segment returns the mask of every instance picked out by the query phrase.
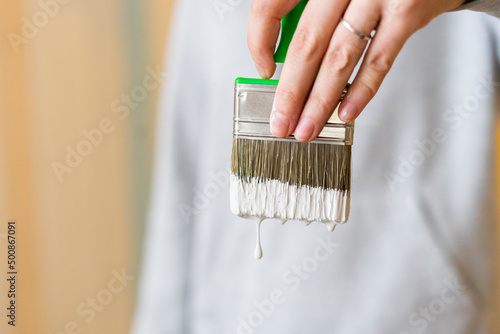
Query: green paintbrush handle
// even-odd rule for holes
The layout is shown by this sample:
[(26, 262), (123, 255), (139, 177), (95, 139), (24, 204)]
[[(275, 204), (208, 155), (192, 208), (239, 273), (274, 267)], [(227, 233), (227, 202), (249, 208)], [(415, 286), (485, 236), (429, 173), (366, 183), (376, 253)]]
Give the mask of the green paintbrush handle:
[(282, 25), (280, 41), (274, 57), (275, 63), (284, 63), (288, 49), (289, 45), (291, 41), (302, 13), (307, 3), (307, 0), (302, 0), (295, 8), (282, 19)]

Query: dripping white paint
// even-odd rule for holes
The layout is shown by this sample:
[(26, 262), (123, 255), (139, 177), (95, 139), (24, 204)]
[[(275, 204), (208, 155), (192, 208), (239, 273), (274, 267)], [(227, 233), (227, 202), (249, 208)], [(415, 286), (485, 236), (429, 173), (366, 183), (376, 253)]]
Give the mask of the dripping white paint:
[(254, 253), (255, 258), (257, 259), (261, 259), (263, 255), (261, 244), (260, 235), (260, 227), (263, 220), (263, 219), (256, 217), (255, 217), (252, 219), (256, 222), (257, 230), (257, 234), (256, 245)]
[[(256, 244), (254, 252), (254, 257), (257, 259), (261, 259), (263, 256), (260, 233), (261, 233), (261, 224), (264, 220), (265, 219), (261, 217), (251, 216), (245, 216), (241, 218), (245, 218), (253, 220), (256, 224), (256, 229), (257, 233), (256, 238)], [(325, 224), (330, 232), (334, 232), (336, 225), (336, 223), (332, 222), (327, 222), (329, 223), (325, 223)], [(284, 224), (286, 221), (282, 219), (277, 220), (280, 224)], [(307, 226), (311, 224), (311, 221), (303, 221), (305, 224)]]

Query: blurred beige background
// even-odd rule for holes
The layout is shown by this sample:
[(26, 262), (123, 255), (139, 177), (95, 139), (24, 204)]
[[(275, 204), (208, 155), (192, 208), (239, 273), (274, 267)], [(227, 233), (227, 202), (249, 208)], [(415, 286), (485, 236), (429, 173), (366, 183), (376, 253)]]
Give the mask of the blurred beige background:
[[(159, 89), (144, 87), (143, 79), (163, 64), (163, 55), (172, 1), (152, 0), (143, 1), (125, 0), (96, 1), (46, 0), (41, 2), (52, 6), (43, 7), (35, 0), (0, 1), (0, 12), (4, 14), (0, 23), (0, 160), (0, 310), (7, 303), (5, 278), (7, 222), (12, 219), (17, 222), (17, 292), (17, 324), (15, 328), (7, 326), (3, 310), (0, 316), (0, 333), (127, 333), (132, 315), (137, 274), (137, 266), (149, 186), (155, 110)], [(129, 94), (132, 101), (125, 102)]]
[[(163, 64), (163, 53), (172, 1), (152, 0), (147, 1), (121, 0), (96, 1), (56, 0), (19, 0), (0, 2), (0, 98), (0, 275), (0, 300), (1, 310), (0, 333), (127, 333), (133, 310), (140, 240), (149, 183), (154, 117), (158, 88), (151, 88), (155, 80), (148, 81), (148, 88), (144, 89), (143, 78)], [(7, 223), (11, 218), (17, 221), (17, 320), (15, 329), (6, 324), (6, 244)], [(121, 94), (131, 95), (133, 108), (125, 116)], [(70, 165), (66, 161), (69, 149), (82, 153), (79, 159), (71, 154)]]

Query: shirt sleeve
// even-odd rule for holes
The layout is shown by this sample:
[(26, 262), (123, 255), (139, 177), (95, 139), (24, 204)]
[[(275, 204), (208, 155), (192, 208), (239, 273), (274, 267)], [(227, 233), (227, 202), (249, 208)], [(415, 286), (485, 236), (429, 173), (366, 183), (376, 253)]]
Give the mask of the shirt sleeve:
[(454, 10), (470, 10), (474, 11), (483, 12), (500, 18), (500, 0), (468, 0), (461, 6)]

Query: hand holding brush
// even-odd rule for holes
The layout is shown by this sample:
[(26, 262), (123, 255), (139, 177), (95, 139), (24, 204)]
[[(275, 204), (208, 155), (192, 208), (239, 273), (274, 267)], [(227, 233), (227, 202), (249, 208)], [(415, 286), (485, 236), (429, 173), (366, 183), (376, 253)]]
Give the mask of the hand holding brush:
[[(376, 93), (405, 42), (412, 34), (426, 25), (434, 18), (463, 4), (465, 0), (310, 0), (305, 7), (290, 45), (276, 92), (271, 118), (271, 133), (280, 139), (294, 133), (297, 141), (308, 142), (316, 138), (336, 107), (346, 84), (365, 51), (366, 52), (359, 71), (341, 104), (339, 118), (346, 122), (354, 121)], [(248, 46), (261, 78), (271, 78), (276, 68), (273, 56), (280, 29), (280, 20), (288, 14), (298, 4), (300, 0), (252, 0), (248, 32)]]

